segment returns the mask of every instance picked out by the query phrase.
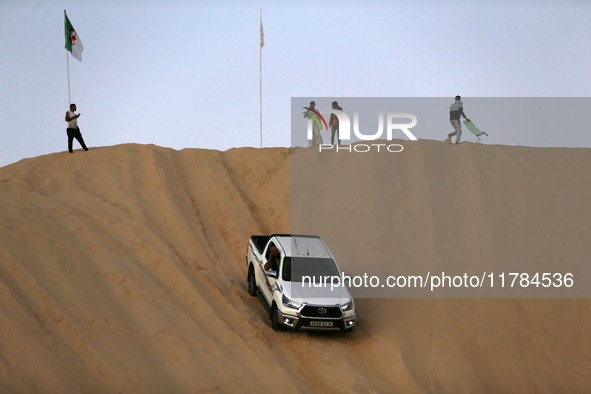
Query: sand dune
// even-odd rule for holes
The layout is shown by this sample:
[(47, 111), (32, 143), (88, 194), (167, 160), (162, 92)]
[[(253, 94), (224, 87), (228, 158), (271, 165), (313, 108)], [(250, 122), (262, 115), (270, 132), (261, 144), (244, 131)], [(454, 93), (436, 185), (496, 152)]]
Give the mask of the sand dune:
[[(151, 145), (129, 144), (70, 154), (58, 153), (19, 162), (0, 169), (0, 392), (263, 392), (273, 390), (292, 392), (586, 392), (591, 386), (591, 303), (586, 299), (358, 299), (359, 326), (350, 334), (272, 332), (259, 301), (248, 296), (246, 291), (244, 253), (250, 234), (292, 231), (292, 150), (285, 148), (262, 149), (242, 148), (224, 152), (195, 149), (176, 151)], [(541, 155), (551, 164), (567, 160), (576, 180), (589, 176), (589, 150), (537, 149), (471, 145), (451, 147), (442, 143), (420, 141), (420, 146), (438, 165), (420, 167), (424, 177), (435, 177), (439, 171), (458, 166), (448, 149), (462, 148), (461, 154), (486, 165), (490, 176), (479, 178), (486, 186), (501, 181), (518, 184), (523, 174), (502, 169), (523, 167), (523, 157)], [(446, 204), (445, 189), (432, 188), (430, 199)], [(551, 199), (538, 201), (540, 209), (553, 210)], [(591, 212), (583, 210), (581, 220), (588, 225)], [(475, 159), (474, 149), (482, 149)]]

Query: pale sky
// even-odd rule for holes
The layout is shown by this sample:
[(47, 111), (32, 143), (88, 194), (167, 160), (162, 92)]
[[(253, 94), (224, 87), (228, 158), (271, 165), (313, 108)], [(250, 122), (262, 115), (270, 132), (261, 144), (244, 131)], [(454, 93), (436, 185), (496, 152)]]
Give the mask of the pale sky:
[[(591, 147), (591, 136), (588, 122), (551, 133), (511, 127), (503, 123), (503, 114), (479, 115), (470, 115), (471, 98), (506, 97), (557, 97), (582, 98), (591, 96), (591, 2), (583, 1), (362, 1), (182, 1), (0, 0), (0, 125), (2, 136), (0, 147), (0, 167), (27, 158), (67, 150), (65, 114), (68, 108), (67, 80), (63, 14), (64, 8), (84, 45), (81, 63), (70, 57), (71, 96), (81, 114), (79, 125), (89, 148), (126, 143), (154, 144), (175, 149), (198, 148), (225, 150), (235, 147), (259, 146), (259, 9), (262, 9), (265, 40), (263, 51), (263, 147), (291, 146), (291, 97), (449, 97), (450, 104), (456, 94), (462, 94), (466, 113), (481, 127), (484, 121), (491, 137), (486, 143), (514, 145)], [(441, 110), (441, 129), (422, 130), (418, 138), (443, 139), (450, 128), (447, 103)], [(557, 110), (556, 119), (566, 115)]]

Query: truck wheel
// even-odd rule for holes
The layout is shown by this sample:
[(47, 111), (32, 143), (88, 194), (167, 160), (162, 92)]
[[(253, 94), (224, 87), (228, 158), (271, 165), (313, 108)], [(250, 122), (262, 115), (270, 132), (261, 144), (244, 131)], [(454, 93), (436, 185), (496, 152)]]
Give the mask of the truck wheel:
[(254, 270), (252, 266), (252, 264), (249, 268), (248, 275), (248, 294), (253, 297), (257, 297), (258, 287), (256, 284), (256, 281), (254, 275)]
[(280, 331), (281, 327), (281, 325), (277, 320), (277, 308), (275, 304), (273, 304), (271, 308), (270, 316), (271, 320), (271, 328), (275, 331)]

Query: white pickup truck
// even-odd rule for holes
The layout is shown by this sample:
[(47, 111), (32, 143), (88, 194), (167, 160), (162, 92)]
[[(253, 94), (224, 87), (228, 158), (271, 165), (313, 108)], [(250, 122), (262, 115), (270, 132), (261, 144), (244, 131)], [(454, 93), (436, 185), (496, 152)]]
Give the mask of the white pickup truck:
[(256, 235), (250, 238), (246, 255), (248, 292), (251, 296), (260, 298), (271, 320), (271, 326), (275, 331), (285, 326), (292, 329), (313, 330), (349, 330), (353, 328), (356, 320), (354, 300), (342, 282), (335, 283), (331, 278), (343, 278), (332, 254), (322, 240), (318, 236), (303, 235), (275, 234), (270, 236)]

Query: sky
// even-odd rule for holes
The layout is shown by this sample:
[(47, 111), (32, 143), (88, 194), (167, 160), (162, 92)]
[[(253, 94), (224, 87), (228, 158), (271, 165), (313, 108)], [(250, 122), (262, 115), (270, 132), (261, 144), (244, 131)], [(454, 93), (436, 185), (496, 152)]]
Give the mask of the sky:
[[(265, 45), (262, 49), (263, 147), (292, 146), (291, 97), (319, 98), (321, 105), (328, 106), (331, 98), (380, 97), (400, 97), (449, 98), (441, 109), (441, 124), (420, 131), (419, 138), (442, 140), (450, 130), (448, 107), (456, 94), (462, 95), (467, 116), (481, 98), (574, 98), (582, 116), (591, 93), (591, 22), (591, 1), (425, 1), (288, 1), (74, 0), (0, 0), (0, 167), (28, 158), (67, 150), (65, 113), (68, 109), (68, 79), (64, 34), (64, 8), (84, 45), (81, 63), (69, 56), (71, 97), (81, 115), (78, 124), (89, 148), (128, 143), (153, 144), (175, 149), (200, 148), (221, 150), (260, 145), (260, 78), (259, 8), (262, 12)], [(485, 143), (510, 145), (591, 147), (589, 125), (575, 115), (556, 111), (556, 118), (575, 117), (575, 125), (564, 129), (540, 132), (513, 127), (492, 109), (485, 115), (470, 117), (491, 135)], [(487, 109), (479, 107), (476, 116)]]

